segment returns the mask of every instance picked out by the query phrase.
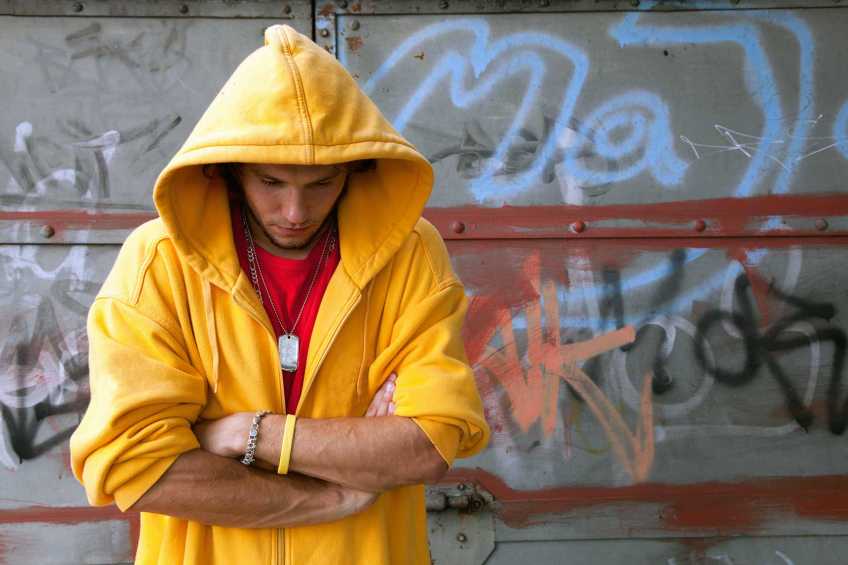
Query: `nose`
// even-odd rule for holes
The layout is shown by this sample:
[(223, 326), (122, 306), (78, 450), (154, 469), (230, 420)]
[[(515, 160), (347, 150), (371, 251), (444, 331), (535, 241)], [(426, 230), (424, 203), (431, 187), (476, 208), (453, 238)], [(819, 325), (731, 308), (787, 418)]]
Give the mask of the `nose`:
[(309, 217), (304, 194), (302, 189), (292, 187), (284, 202), (282, 211), (283, 215), (290, 227), (299, 227), (307, 222)]

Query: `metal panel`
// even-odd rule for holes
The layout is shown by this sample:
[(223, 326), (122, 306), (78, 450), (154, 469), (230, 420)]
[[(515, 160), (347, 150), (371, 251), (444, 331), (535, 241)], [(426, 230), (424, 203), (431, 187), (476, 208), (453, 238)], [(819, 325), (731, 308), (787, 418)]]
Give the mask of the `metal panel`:
[[(251, 51), (261, 45), (264, 29), (279, 19), (204, 19), (46, 18), (0, 17), (0, 73), (16, 78), (0, 83), (0, 98), (5, 104), (0, 119), (0, 241), (8, 243), (121, 243), (130, 229), (153, 215), (151, 191), (157, 175), (183, 142), (199, 116), (237, 64)], [(310, 21), (297, 19), (294, 23), (303, 31), (310, 34)]]
[[(848, 233), (848, 80), (841, 57), (848, 12), (829, 3), (804, 4), (818, 9), (788, 10), (793, 3), (691, 3), (559, 2), (459, 2), (375, 2), (319, 4), (315, 13), (319, 41), (333, 50), (389, 117), (435, 164), (438, 182), (426, 214), (448, 240), (455, 267), (471, 298), (465, 341), (495, 434), (487, 452), (460, 462), (446, 481), (473, 483), (494, 494), (496, 550), (488, 562), (578, 563), (839, 562), (845, 560), (819, 548), (847, 532), (846, 463), (841, 455), (844, 428), (845, 270), (841, 265)], [(440, 555), (452, 555), (456, 540), (436, 539)], [(714, 536), (753, 536), (771, 536), (723, 542)]]
[(631, 565), (840, 565), (844, 563), (848, 542), (844, 537), (802, 538), (745, 538), (733, 539), (638, 541), (625, 540), (583, 541), (564, 543), (551, 542), (541, 543), (500, 543), (486, 565), (511, 565), (517, 563), (554, 563), (558, 565), (592, 565), (616, 563), (627, 563)]
[(104, 563), (130, 560), (138, 529), (135, 513), (122, 514), (115, 508), (91, 508), (68, 466), (68, 439), (80, 420), (89, 400), (88, 383), (88, 345), (85, 330), (85, 317), (89, 306), (117, 255), (118, 246), (0, 245), (0, 311), (6, 323), (0, 325), (0, 498), (0, 563)]
[[(0, 484), (0, 509), (24, 506), (84, 504), (84, 496), (67, 467), (67, 441), (88, 403), (88, 345), (85, 330), (85, 318), (88, 308), (117, 255), (116, 246), (12, 246), (0, 246), (0, 309), (7, 324), (0, 326), (0, 406), (3, 418), (0, 424), (0, 464), (7, 469)], [(50, 489), (39, 488), (46, 483), (52, 484)]]
[(614, 11), (632, 11), (648, 9), (652, 11), (701, 11), (724, 10), (750, 10), (754, 9), (832, 7), (843, 0), (713, 0), (703, 1), (681, 0), (646, 1), (638, 0), (363, 0), (359, 1), (338, 0), (330, 2), (320, 1), (316, 3), (316, 15), (320, 17), (332, 14), (357, 14), (366, 15), (407, 14), (417, 15), (434, 14), (512, 14), (516, 16), (531, 13), (560, 13)]
[[(835, 8), (808, 10), (601, 13), (494, 15), (483, 17), (338, 15), (336, 23), (340, 58), (393, 121), (435, 163), (438, 181), (431, 206), (556, 204), (633, 207), (691, 200), (790, 194), (800, 195), (846, 193), (844, 179), (848, 173), (848, 80), (841, 55), (842, 30), (848, 28), (848, 9)], [(757, 230), (784, 230), (789, 213), (772, 215), (769, 224), (754, 226)], [(841, 217), (848, 208), (841, 199), (832, 212)], [(648, 209), (644, 224), (662, 227)], [(840, 231), (848, 226), (839, 218)]]
[(130, 563), (133, 557), (130, 552), (132, 547), (131, 534), (127, 522), (121, 519), (100, 524), (40, 524), (36, 526), (24, 523), (10, 524), (0, 524), (0, 562), (11, 564), (73, 565)]
[(0, 5), (0, 15), (33, 16), (109, 16), (138, 18), (142, 17), (221, 18), (282, 18), (301, 22), (289, 22), (293, 25), (303, 25), (311, 20), (312, 3), (302, 0), (281, 1), (277, 0), (82, 0), (1, 0)]
[(454, 474), (453, 479), (476, 480), (499, 500), (499, 518), (510, 528), (555, 522), (559, 536), (572, 538), (634, 536), (657, 537), (669, 531), (694, 535), (756, 533), (844, 533), (846, 460), (841, 456), (846, 414), (842, 386), (848, 306), (842, 289), (848, 274), (840, 259), (845, 253), (845, 238), (810, 239), (802, 244), (786, 239), (717, 241), (710, 247), (660, 240), (624, 241), (595, 240), (565, 246), (557, 241), (450, 242), (455, 267), (472, 295), (466, 344), (495, 434), (486, 453), (458, 464), (470, 470)]

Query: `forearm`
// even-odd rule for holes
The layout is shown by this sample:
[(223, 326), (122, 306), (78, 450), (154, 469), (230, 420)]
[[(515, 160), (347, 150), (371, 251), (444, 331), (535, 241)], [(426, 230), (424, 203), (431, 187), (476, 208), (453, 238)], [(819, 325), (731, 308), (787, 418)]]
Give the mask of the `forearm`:
[(364, 508), (363, 499), (336, 485), (312, 478), (298, 475), (280, 476), (245, 466), (235, 460), (211, 454), (202, 450), (194, 450), (180, 456), (156, 484), (133, 505), (132, 510), (158, 513), (212, 525), (250, 528), (295, 526), (327, 522), (342, 518)]
[[(404, 485), (417, 484), (437, 481), (447, 469), (447, 465), (424, 432), (410, 418), (393, 416), (372, 418), (300, 419), (296, 423), (290, 466), (291, 471), (347, 486), (372, 492), (377, 492)], [(256, 456), (265, 463), (276, 466), (280, 456), (281, 433), (284, 416), (273, 415), (265, 418)]]

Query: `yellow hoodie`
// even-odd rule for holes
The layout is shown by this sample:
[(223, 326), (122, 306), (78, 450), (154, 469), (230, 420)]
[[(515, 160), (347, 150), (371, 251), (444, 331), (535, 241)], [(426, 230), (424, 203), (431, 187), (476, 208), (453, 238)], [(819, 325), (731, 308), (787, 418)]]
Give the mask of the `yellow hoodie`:
[[(371, 399), (390, 372), (397, 372), (396, 415), (413, 418), (448, 462), (477, 453), (487, 444), (489, 432), (460, 335), (467, 301), (438, 232), (420, 216), (434, 181), (429, 163), (389, 124), (335, 58), (288, 26), (273, 26), (265, 32), (265, 43), (238, 67), (157, 181), (153, 196), (160, 217), (138, 228), (127, 240), (89, 313), (91, 403), (71, 442), (72, 467), (93, 505), (117, 504), (123, 511), (133, 505), (181, 454), (200, 447), (190, 427), (198, 418), (213, 419), (236, 412), (264, 409), (285, 413), (276, 343), (268, 318), (238, 261), (231, 232), (228, 200), (222, 181), (205, 176), (203, 165), (228, 162), (326, 164), (376, 158), (376, 170), (353, 174), (338, 208), (341, 261), (329, 284), (315, 322), (297, 414), (307, 418), (363, 416)], [(217, 527), (143, 512), (137, 562), (169, 564), (400, 564), (429, 562), (423, 485), (393, 489), (362, 513), (333, 523), (285, 529), (245, 529)]]

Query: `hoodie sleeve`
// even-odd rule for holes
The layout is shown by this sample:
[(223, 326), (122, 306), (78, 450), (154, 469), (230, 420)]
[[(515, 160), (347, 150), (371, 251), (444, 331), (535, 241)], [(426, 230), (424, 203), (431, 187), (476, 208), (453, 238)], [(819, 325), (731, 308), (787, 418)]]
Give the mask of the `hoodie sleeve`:
[[(181, 454), (200, 446), (191, 428), (205, 402), (206, 382), (189, 361), (177, 324), (168, 320), (164, 313), (140, 308), (147, 290), (136, 300), (107, 295), (116, 288), (115, 274), (134, 260), (131, 252), (122, 251), (115, 268), (91, 308), (88, 317), (89, 361), (91, 401), (80, 425), (71, 438), (71, 461), (73, 473), (85, 488), (89, 502), (94, 505), (116, 504), (122, 510), (128, 509), (148, 490)], [(130, 279), (141, 281), (145, 278), (144, 272)], [(138, 272), (138, 267), (127, 270)]]
[(472, 370), (467, 361), (461, 332), (468, 303), (463, 286), (453, 274), (445, 247), (435, 229), (428, 225), (422, 237), (421, 261), (412, 261), (423, 267), (409, 272), (406, 304), (394, 327), (394, 342), (399, 345), (394, 364), (398, 379), (395, 395), (396, 415), (410, 417), (422, 428), (447, 463), (451, 465), (455, 457), (469, 457), (481, 451), (488, 442), (490, 431), (484, 417), (482, 404)]

